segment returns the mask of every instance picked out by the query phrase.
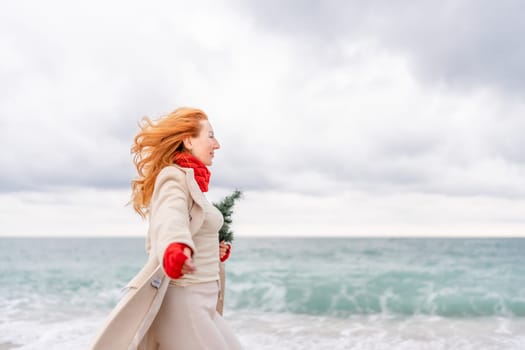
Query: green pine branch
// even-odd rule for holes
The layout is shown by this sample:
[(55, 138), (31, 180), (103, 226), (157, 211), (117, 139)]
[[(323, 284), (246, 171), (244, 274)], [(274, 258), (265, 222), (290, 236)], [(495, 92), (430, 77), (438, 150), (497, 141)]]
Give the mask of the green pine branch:
[(236, 200), (240, 199), (242, 195), (241, 191), (236, 189), (232, 194), (224, 198), (221, 202), (212, 204), (222, 213), (224, 219), (224, 223), (219, 232), (219, 241), (232, 242), (234, 238), (233, 236), (233, 232), (230, 227), (232, 221), (233, 207)]

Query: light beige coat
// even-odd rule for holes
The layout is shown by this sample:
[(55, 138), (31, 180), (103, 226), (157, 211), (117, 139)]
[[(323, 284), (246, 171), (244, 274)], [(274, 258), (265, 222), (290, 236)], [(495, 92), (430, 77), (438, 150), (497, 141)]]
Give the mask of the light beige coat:
[(92, 350), (119, 350), (129, 349), (152, 350), (156, 348), (149, 340), (148, 331), (161, 305), (169, 283), (169, 279), (165, 274), (161, 263), (166, 247), (173, 242), (179, 242), (188, 245), (195, 251), (192, 237), (200, 228), (204, 219), (204, 204), (206, 199), (194, 179), (193, 169), (183, 168), (174, 165), (163, 168), (157, 177), (150, 205), (150, 223), (146, 243), (146, 249), (149, 255), (149, 259), (143, 268), (127, 285), (128, 291), (107, 318), (104, 326), (91, 347)]

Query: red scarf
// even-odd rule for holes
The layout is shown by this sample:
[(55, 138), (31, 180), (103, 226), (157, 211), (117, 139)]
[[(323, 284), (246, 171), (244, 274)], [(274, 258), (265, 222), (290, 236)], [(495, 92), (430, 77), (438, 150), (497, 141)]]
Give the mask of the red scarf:
[(179, 152), (175, 154), (173, 159), (174, 163), (182, 167), (187, 168), (192, 168), (194, 171), (194, 176), (197, 183), (202, 192), (208, 192), (208, 186), (211, 174), (205, 165), (198, 159), (190, 153), (186, 152)]

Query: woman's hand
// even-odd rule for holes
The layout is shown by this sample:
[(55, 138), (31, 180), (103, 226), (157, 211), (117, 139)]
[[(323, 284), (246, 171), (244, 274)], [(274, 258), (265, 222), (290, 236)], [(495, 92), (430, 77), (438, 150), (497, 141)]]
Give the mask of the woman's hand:
[(166, 249), (163, 259), (163, 266), (166, 273), (170, 278), (175, 279), (182, 277), (185, 274), (189, 274), (193, 273), (196, 269), (191, 257), (192, 253), (191, 249), (187, 245), (180, 243), (175, 243), (170, 244)]
[(229, 258), (231, 250), (231, 244), (227, 243), (224, 242), (226, 241), (221, 241), (219, 245), (220, 259), (221, 262), (223, 262), (227, 260)]
[(191, 249), (187, 247), (185, 247), (183, 252), (187, 257), (182, 267), (181, 271), (183, 275), (186, 274), (191, 274), (196, 271), (196, 268), (192, 260), (191, 255)]

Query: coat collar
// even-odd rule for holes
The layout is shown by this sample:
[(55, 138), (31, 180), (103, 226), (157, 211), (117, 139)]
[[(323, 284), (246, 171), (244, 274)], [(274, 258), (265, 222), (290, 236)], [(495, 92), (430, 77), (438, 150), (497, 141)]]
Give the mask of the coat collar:
[(201, 208), (205, 208), (204, 204), (206, 200), (203, 193), (200, 189), (194, 177), (194, 170), (191, 168), (187, 168), (181, 167), (175, 164), (173, 165), (185, 173), (187, 183), (190, 194), (192, 198)]

